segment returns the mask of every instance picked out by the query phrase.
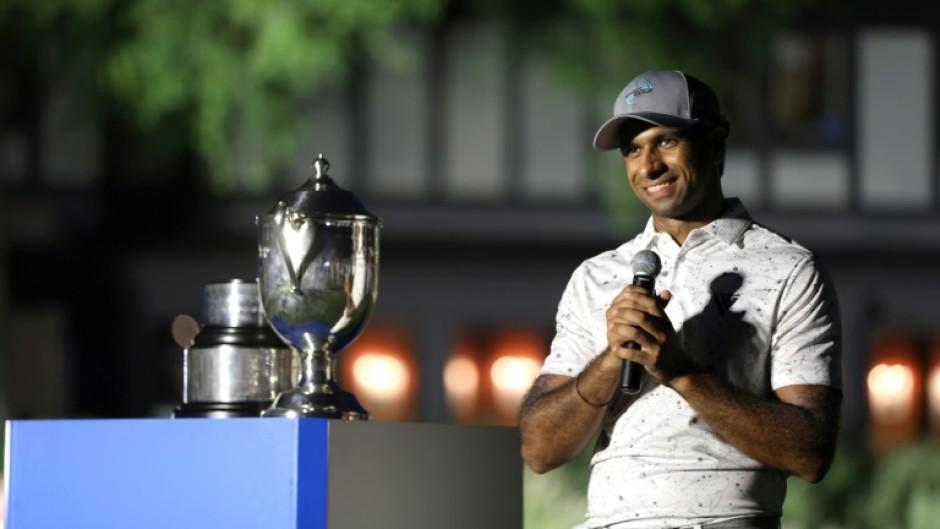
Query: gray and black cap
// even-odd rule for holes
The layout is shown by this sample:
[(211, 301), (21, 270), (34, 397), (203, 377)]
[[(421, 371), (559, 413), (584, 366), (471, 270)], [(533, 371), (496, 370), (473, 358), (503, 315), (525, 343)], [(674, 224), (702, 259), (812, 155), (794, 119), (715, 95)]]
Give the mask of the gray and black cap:
[(684, 128), (698, 124), (721, 125), (728, 128), (727, 121), (723, 115), (715, 92), (707, 85), (690, 75), (677, 71), (647, 71), (634, 78), (618, 95), (613, 108), (613, 117), (607, 120), (598, 130), (593, 141), (594, 148), (603, 151), (620, 148), (620, 130), (624, 120), (633, 119), (641, 120), (655, 125)]

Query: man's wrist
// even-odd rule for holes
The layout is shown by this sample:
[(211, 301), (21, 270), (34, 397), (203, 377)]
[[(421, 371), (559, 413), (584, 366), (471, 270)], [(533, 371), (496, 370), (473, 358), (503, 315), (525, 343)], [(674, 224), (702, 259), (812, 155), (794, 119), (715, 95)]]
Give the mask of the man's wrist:
[(575, 391), (582, 401), (594, 407), (605, 407), (613, 400), (615, 393), (598, 395), (598, 383), (605, 385), (612, 382), (614, 378), (619, 377), (621, 361), (608, 347), (596, 356), (575, 378)]
[(575, 387), (577, 395), (580, 397), (582, 401), (594, 407), (604, 407), (608, 405), (614, 399), (613, 395), (610, 396), (610, 398), (603, 402), (595, 402), (587, 398), (580, 388), (581, 375), (584, 373), (583, 371), (577, 375), (575, 379)]
[(597, 360), (603, 365), (598, 366), (605, 371), (615, 371), (619, 374), (623, 360), (613, 352), (612, 348), (609, 345), (599, 356)]

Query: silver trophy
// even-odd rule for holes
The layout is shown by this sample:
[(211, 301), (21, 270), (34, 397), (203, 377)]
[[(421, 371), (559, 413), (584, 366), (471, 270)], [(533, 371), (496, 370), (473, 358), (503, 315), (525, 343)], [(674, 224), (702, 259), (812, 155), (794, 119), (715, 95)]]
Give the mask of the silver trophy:
[(321, 153), (313, 165), (316, 174), (300, 187), (282, 196), (272, 210), (257, 218), (259, 243), (258, 276), (262, 308), (266, 318), (277, 335), (300, 353), (300, 373), (297, 387), (280, 393), (262, 417), (317, 417), (366, 420), (370, 417), (352, 394), (341, 389), (336, 382), (336, 354), (357, 337), (370, 317), (377, 295), (379, 263), (379, 219), (367, 211), (355, 195), (338, 187), (327, 174), (329, 164)]

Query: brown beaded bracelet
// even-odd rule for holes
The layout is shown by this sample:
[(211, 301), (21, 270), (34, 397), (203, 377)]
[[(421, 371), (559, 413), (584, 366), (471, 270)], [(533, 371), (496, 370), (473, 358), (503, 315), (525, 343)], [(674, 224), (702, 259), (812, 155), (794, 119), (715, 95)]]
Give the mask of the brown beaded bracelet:
[(609, 400), (605, 402), (600, 404), (592, 402), (585, 397), (580, 390), (579, 385), (580, 377), (583, 371), (576, 376), (575, 386), (577, 395), (586, 403), (592, 406), (597, 407), (602, 407), (606, 406), (611, 403), (614, 397), (612, 395)]

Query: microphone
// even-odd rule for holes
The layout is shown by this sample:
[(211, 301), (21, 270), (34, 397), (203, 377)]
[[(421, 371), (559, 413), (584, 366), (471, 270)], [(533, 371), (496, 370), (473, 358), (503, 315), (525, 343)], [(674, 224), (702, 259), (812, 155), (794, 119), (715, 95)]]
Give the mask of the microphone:
[[(661, 269), (661, 262), (659, 257), (655, 252), (648, 250), (643, 250), (636, 253), (631, 261), (632, 268), (634, 275), (633, 284), (641, 287), (651, 294), (655, 292), (654, 287), (655, 279)], [(621, 372), (620, 392), (628, 394), (635, 394), (639, 392), (645, 368), (640, 364), (629, 360), (623, 360)], [(623, 347), (640, 350), (640, 345), (633, 341), (627, 341)]]

